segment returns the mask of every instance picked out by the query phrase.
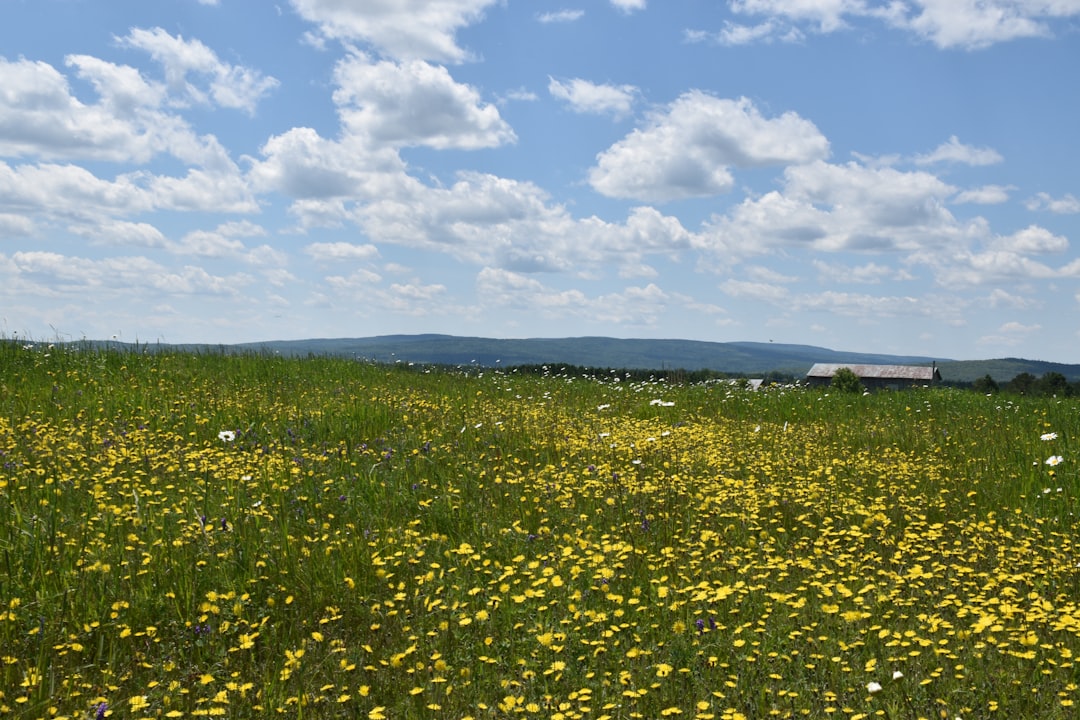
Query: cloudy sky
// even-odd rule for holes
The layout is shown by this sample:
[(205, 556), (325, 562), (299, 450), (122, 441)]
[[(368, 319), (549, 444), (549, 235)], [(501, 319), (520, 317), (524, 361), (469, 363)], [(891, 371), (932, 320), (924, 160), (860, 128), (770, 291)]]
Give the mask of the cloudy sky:
[(234, 0), (0, 0), (0, 335), (41, 339), (118, 338), (131, 342), (224, 342), (431, 332), (490, 337), (606, 336), (769, 341), (960, 359), (1012, 356), (1080, 363), (1080, 83), (1080, 0), (282, 0), (277, 3)]

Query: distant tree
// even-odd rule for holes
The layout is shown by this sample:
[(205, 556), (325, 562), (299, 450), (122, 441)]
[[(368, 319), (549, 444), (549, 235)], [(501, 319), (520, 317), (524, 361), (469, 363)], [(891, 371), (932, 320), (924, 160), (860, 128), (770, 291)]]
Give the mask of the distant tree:
[(1066, 377), (1060, 373), (1051, 371), (1044, 374), (1035, 384), (1038, 394), (1045, 396), (1070, 396), (1072, 389)]
[(988, 373), (983, 377), (975, 380), (972, 387), (977, 392), (985, 394), (992, 394), (997, 393), (1000, 389), (998, 385), (990, 375)]
[(1027, 395), (1031, 395), (1037, 381), (1036, 377), (1030, 373), (1024, 372), (1017, 375), (1006, 384), (1006, 389), (1010, 392)]
[(842, 392), (860, 393), (864, 391), (862, 384), (858, 376), (850, 368), (842, 367), (837, 370), (833, 375), (831, 382), (831, 387), (836, 390)]

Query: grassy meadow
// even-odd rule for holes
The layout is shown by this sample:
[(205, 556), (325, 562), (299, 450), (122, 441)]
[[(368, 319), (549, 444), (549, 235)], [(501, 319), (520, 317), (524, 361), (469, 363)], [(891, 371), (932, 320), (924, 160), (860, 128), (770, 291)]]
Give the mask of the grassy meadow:
[(465, 373), (327, 359), (171, 353), (144, 354), (0, 341), (0, 717), (37, 718), (648, 718), (1072, 718), (1080, 701), (1080, 536), (1077, 531), (1079, 405), (1076, 400), (1008, 398), (944, 389), (862, 395), (777, 387), (754, 393), (719, 384), (675, 386), (618, 377), (527, 376), (508, 370)]

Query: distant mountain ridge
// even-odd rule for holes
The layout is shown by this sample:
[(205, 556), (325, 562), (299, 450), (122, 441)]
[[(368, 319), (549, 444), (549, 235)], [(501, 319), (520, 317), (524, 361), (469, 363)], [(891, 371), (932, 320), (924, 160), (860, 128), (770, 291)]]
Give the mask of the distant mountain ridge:
[(998, 382), (1006, 382), (1024, 371), (1038, 377), (1048, 372), (1058, 372), (1071, 381), (1080, 380), (1080, 364), (1066, 364), (1013, 358), (961, 361), (925, 356), (846, 352), (814, 346), (768, 342), (716, 342), (670, 339), (623, 339), (600, 337), (502, 339), (431, 334), (389, 335), (360, 338), (316, 339), (246, 343), (219, 347), (241, 351), (270, 352), (293, 356), (320, 355), (355, 357), (380, 362), (407, 362), (444, 365), (475, 365), (485, 367), (508, 367), (524, 365), (560, 364), (600, 368), (710, 370), (732, 374), (763, 375), (773, 372), (802, 376), (816, 363), (889, 364), (927, 365), (936, 362), (945, 381), (970, 382), (989, 374)]

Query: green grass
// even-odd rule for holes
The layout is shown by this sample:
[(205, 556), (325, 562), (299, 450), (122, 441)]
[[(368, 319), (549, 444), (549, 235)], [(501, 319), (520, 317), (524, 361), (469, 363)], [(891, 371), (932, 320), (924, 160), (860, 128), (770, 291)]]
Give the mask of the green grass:
[(123, 717), (481, 718), (1074, 717), (1080, 637), (1076, 448), (1080, 419), (1076, 401), (991, 397), (944, 389), (864, 396), (775, 387), (755, 394), (718, 384), (686, 385), (493, 371), (467, 374), (330, 359), (171, 353), (140, 354), (0, 342), (0, 715), (15, 717)]

